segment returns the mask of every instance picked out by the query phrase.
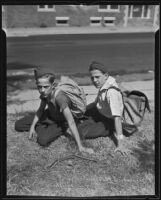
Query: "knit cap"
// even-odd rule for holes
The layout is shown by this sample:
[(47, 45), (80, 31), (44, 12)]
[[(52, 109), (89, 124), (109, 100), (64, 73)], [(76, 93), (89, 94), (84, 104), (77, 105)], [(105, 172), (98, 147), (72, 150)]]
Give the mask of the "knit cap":
[(107, 73), (107, 69), (106, 68), (102, 63), (95, 61), (94, 61), (90, 64), (89, 69), (89, 71), (95, 70), (99, 70), (104, 73)]
[(42, 67), (37, 67), (39, 68), (34, 69), (34, 74), (36, 79), (43, 76), (43, 75), (48, 74), (52, 74), (55, 78), (55, 72), (52, 70), (54, 69)]

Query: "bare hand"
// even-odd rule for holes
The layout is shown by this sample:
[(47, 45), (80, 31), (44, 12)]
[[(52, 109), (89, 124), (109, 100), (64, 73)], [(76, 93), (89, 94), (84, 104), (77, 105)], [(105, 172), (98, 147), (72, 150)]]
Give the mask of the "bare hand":
[(83, 153), (93, 154), (94, 152), (94, 150), (92, 148), (82, 147), (78, 149), (80, 150), (79, 151)]
[(130, 148), (129, 150), (126, 146), (121, 145), (117, 147), (114, 151), (114, 153), (120, 152), (122, 155), (126, 155), (130, 152)]
[(29, 140), (36, 140), (37, 136), (37, 134), (35, 130), (36, 129), (31, 128), (29, 134)]

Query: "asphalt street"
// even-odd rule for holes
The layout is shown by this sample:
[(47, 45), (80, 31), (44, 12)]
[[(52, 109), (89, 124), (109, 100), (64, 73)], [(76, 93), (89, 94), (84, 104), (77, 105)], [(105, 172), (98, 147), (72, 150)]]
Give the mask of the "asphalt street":
[(13, 37), (7, 38), (7, 69), (23, 69), (27, 67), (44, 66), (53, 68), (56, 73), (70, 73), (74, 74), (76, 73), (80, 74), (84, 73), (88, 73), (88, 66), (92, 60), (99, 61), (105, 64), (110, 72), (124, 73), (127, 71), (134, 72), (139, 71), (154, 70), (154, 62), (155, 54), (154, 50), (155, 38), (155, 33), (112, 33), (110, 34), (85, 34), (55, 35), (46, 35), (23, 37)]

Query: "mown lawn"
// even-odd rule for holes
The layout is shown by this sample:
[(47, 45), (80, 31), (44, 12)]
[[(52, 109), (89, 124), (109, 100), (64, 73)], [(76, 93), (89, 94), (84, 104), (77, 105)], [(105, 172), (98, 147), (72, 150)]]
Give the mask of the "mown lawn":
[(115, 146), (113, 142), (110, 138), (100, 138), (84, 141), (84, 144), (94, 148), (95, 154), (89, 157), (97, 162), (82, 159), (77, 157), (75, 157), (59, 162), (48, 168), (45, 167), (50, 164), (55, 160), (70, 155), (75, 154), (80, 155), (74, 141), (69, 138), (62, 136), (59, 138), (49, 146), (45, 148), (40, 147), (37, 143), (29, 141), (27, 132), (19, 133), (14, 130), (14, 121), (25, 114), (8, 115), (7, 118), (7, 195), (33, 195), (79, 197), (104, 196), (149, 195), (155, 195), (154, 154), (154, 110), (152, 107), (152, 114), (146, 113), (145, 118), (141, 126), (141, 130), (130, 137), (126, 138), (128, 146), (131, 151), (127, 152), (127, 155), (122, 155), (119, 153), (113, 153)]

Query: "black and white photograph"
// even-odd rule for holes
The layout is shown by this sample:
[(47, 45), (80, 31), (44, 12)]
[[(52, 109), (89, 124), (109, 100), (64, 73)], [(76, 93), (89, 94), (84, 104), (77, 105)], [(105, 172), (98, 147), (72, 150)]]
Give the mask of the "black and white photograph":
[(156, 175), (157, 165), (156, 160), (159, 148), (157, 145), (160, 137), (155, 138), (159, 133), (156, 126), (157, 122), (156, 113), (158, 109), (155, 105), (156, 95), (155, 97), (156, 82), (159, 64), (156, 60), (156, 47), (159, 42), (156, 38), (160, 28), (160, 4), (119, 4), (109, 2), (100, 4), (96, 2), (90, 4), (84, 3), (74, 4), (57, 4), (52, 1), (46, 5), (44, 0), (44, 4), (1, 4), (1, 20), (2, 28), (0, 32), (4, 34), (6, 54), (2, 53), (6, 63), (6, 180), (6, 197), (22, 197), (29, 198), (36, 197), (61, 198), (65, 197), (72, 198), (91, 198), (114, 197), (118, 198), (129, 197), (156, 197), (158, 192), (157, 182), (159, 171)]

